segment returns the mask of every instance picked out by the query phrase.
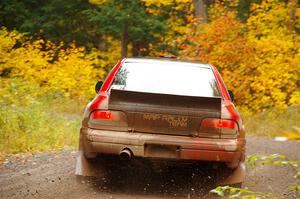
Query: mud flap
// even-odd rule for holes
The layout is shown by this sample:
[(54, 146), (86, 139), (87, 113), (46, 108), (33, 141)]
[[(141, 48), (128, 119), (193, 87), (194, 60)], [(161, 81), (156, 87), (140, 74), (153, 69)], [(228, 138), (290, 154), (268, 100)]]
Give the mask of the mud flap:
[(87, 159), (84, 155), (82, 150), (79, 150), (78, 153), (76, 160), (76, 162), (75, 175), (88, 176), (102, 176), (105, 174), (105, 170), (103, 166), (97, 162), (92, 160)]
[(244, 182), (246, 175), (246, 167), (244, 162), (240, 162), (239, 166), (234, 170), (233, 170), (229, 176), (224, 179), (221, 180), (217, 183), (220, 185), (229, 185), (236, 184)]
[(100, 177), (105, 175), (105, 167), (103, 166), (103, 162), (100, 161), (95, 158), (93, 159), (89, 159), (85, 157), (83, 149), (83, 135), (84, 128), (81, 128), (80, 132), (79, 143), (79, 148), (77, 153), (75, 169), (75, 175), (80, 176), (91, 176)]

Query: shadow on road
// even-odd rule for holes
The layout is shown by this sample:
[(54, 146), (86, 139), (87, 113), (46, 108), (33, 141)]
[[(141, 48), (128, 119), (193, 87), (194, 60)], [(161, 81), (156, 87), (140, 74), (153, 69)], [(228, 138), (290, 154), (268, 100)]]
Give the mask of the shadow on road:
[(199, 163), (179, 165), (174, 165), (166, 167), (153, 169), (153, 164), (137, 161), (126, 162), (118, 161), (114, 161), (114, 164), (108, 165), (107, 173), (104, 177), (90, 178), (89, 180), (93, 187), (98, 191), (123, 195), (127, 193), (130, 197), (137, 196), (135, 197), (147, 196), (157, 198), (157, 197), (164, 198), (200, 198), (205, 198), (209, 197), (209, 191), (216, 186), (216, 180), (220, 174), (220, 167), (215, 167), (210, 164), (199, 164)]

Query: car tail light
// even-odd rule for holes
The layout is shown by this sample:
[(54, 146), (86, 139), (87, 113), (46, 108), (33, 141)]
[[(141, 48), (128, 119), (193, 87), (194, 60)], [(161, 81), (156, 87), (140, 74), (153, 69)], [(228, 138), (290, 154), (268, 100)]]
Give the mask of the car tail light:
[(107, 120), (108, 119), (112, 119), (112, 112), (110, 111), (102, 111), (98, 110), (93, 112), (92, 113), (92, 118), (95, 119), (101, 119), (99, 120), (103, 119)]
[(90, 115), (88, 124), (90, 128), (99, 129), (107, 129), (112, 130), (116, 129), (120, 130), (120, 128), (128, 127), (127, 126), (127, 121), (125, 113), (119, 111), (101, 110), (95, 110)]
[(238, 129), (237, 123), (233, 120), (222, 119), (212, 118), (206, 118), (202, 120), (201, 125), (200, 132), (215, 133), (220, 133), (222, 139), (223, 138), (231, 138), (236, 137), (236, 136)]

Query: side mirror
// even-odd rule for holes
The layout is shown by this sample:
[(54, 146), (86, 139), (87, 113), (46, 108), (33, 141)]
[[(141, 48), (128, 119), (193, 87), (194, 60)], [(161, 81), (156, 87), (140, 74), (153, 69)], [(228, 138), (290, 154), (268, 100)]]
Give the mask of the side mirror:
[(230, 90), (228, 90), (229, 95), (231, 99), (231, 101), (234, 101), (234, 95), (232, 91)]
[(103, 82), (102, 81), (98, 81), (95, 86), (95, 90), (97, 94), (100, 90), (102, 86)]

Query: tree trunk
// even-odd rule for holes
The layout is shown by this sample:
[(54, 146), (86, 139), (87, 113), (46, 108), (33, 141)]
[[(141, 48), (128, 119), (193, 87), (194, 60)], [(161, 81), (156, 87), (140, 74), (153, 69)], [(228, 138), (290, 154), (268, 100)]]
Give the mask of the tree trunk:
[(140, 47), (141, 49), (140, 42), (133, 42), (132, 45), (132, 55), (135, 57), (141, 56)]
[(128, 48), (127, 50), (128, 40), (128, 25), (126, 21), (123, 25), (122, 33), (121, 38), (121, 58), (123, 58), (127, 57), (127, 52)]
[(289, 14), (291, 19), (290, 23), (288, 25), (290, 30), (295, 30), (296, 18), (297, 1), (298, 0), (289, 0), (288, 3)]
[(206, 0), (193, 0), (195, 10), (194, 13), (195, 17), (198, 18), (198, 23), (206, 23), (208, 22), (207, 11), (207, 7)]

